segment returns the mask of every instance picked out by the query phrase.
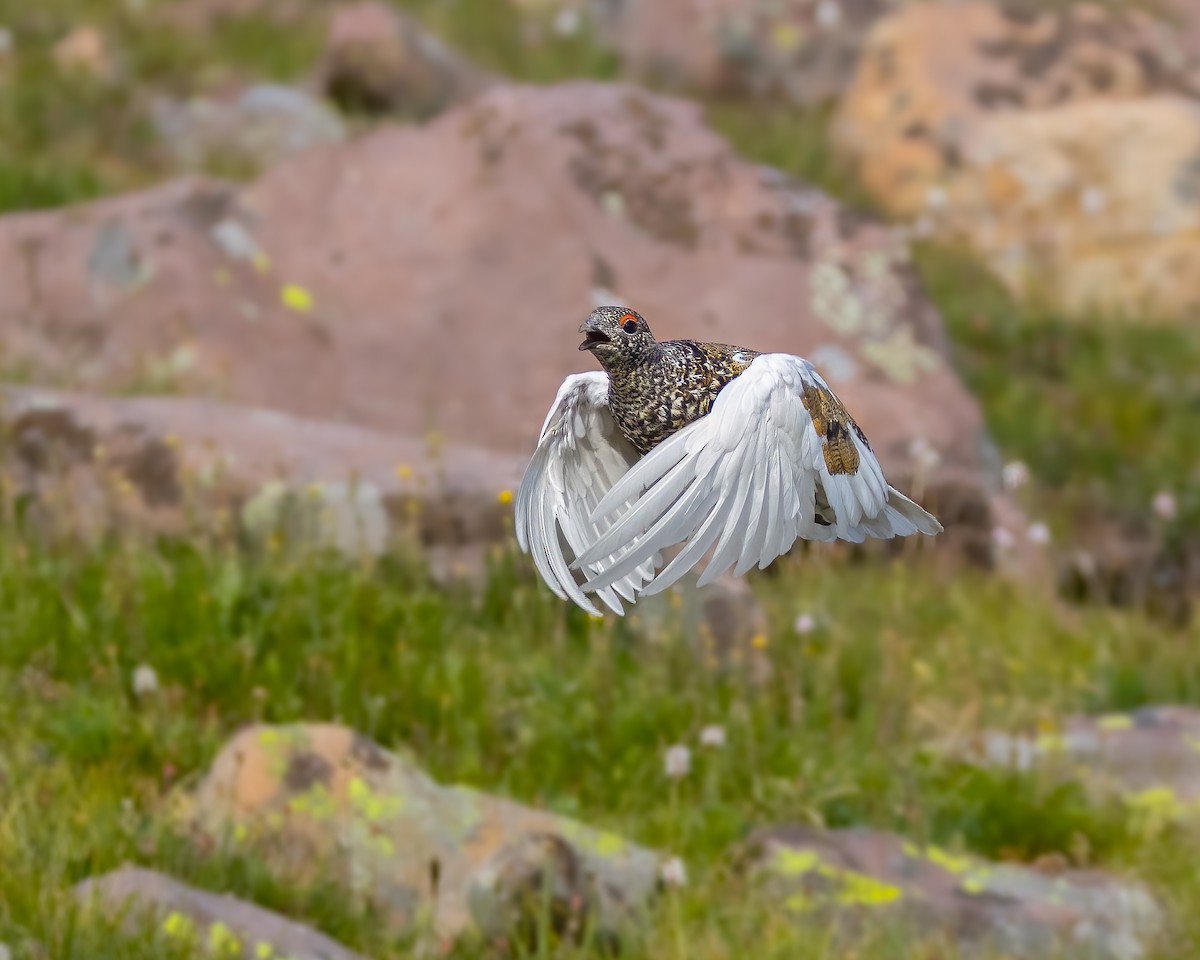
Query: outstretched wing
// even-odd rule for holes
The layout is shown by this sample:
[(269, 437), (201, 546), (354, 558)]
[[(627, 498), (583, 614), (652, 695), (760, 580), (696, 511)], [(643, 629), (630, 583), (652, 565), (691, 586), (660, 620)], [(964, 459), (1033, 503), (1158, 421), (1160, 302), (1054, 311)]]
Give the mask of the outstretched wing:
[[(636, 450), (624, 439), (611, 415), (607, 401), (608, 377), (601, 372), (572, 375), (564, 381), (546, 418), (536, 450), (526, 470), (515, 499), (515, 532), (521, 549), (531, 553), (539, 574), (556, 594), (597, 615), (599, 611), (586, 596), (569, 564), (609, 529), (611, 521), (602, 514), (593, 519), (592, 515), (609, 490), (638, 458)], [(652, 578), (657, 560), (652, 551), (646, 558), (592, 591), (615, 613), (622, 614), (621, 597), (632, 602), (640, 588)], [(603, 562), (583, 564), (581, 577), (603, 574)]]
[(611, 487), (591, 516), (598, 525), (614, 514), (615, 519), (577, 560), (581, 569), (599, 563), (604, 571), (590, 576), (582, 589), (598, 590), (639, 568), (664, 547), (687, 540), (682, 549), (642, 593), (657, 593), (674, 583), (713, 549), (713, 553), (699, 582), (708, 584), (732, 565), (739, 576), (756, 564), (763, 568), (799, 539), (863, 541), (867, 537), (888, 538), (921, 532), (932, 536), (943, 529), (936, 519), (889, 485), (869, 444), (845, 408), (808, 361), (783, 353), (757, 356), (747, 369), (720, 392), (709, 414), (662, 442)]

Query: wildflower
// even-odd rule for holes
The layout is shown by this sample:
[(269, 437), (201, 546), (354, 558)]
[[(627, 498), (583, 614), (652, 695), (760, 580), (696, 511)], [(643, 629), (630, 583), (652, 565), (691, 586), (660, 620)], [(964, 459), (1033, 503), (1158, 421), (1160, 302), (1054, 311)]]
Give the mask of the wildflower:
[(678, 888), (686, 885), (687, 879), (686, 866), (680, 857), (671, 857), (660, 866), (660, 876), (664, 885), (671, 888)]
[(156, 693), (159, 688), (159, 678), (153, 667), (147, 664), (140, 664), (134, 669), (132, 677), (132, 685), (135, 695), (140, 697)]
[(797, 634), (804, 635), (812, 632), (816, 627), (816, 622), (814, 617), (809, 612), (804, 612), (798, 615), (794, 623), (794, 629)]
[[(6, 55), (12, 51), (13, 47), (13, 36), (10, 30), (4, 27), (0, 27), (0, 56)], [(3, 953), (0, 953), (0, 957), (2, 957)]]
[(935, 469), (941, 463), (941, 457), (936, 448), (924, 436), (918, 436), (909, 444), (909, 453), (918, 469), (924, 473), (928, 473)]
[(1027, 531), (1027, 537), (1030, 542), (1039, 545), (1045, 545), (1049, 543), (1051, 539), (1051, 534), (1048, 526), (1043, 522), (1036, 522), (1031, 524)]
[(1177, 515), (1178, 509), (1176, 500), (1173, 494), (1168, 491), (1160, 491), (1154, 497), (1152, 501), (1152, 508), (1154, 513), (1161, 519), (1165, 521), (1173, 520)]
[(498, 497), (498, 502), (504, 505), (510, 504), (513, 502), (514, 496), (512, 491), (508, 489), (504, 489), (499, 492)]
[(725, 746), (726, 742), (726, 734), (724, 728), (719, 725), (707, 725), (701, 730), (700, 737), (700, 743), (704, 746), (714, 748), (720, 748)]
[(997, 548), (1001, 550), (1007, 550), (1013, 547), (1015, 539), (1011, 531), (1007, 528), (1003, 526), (995, 526), (992, 531), (992, 539)]
[(1003, 483), (1006, 489), (1015, 490), (1024, 485), (1029, 479), (1029, 469), (1023, 461), (1013, 461), (1006, 464), (1002, 470)]
[(665, 759), (665, 771), (667, 776), (672, 779), (680, 779), (689, 773), (691, 766), (691, 752), (687, 746), (680, 744), (672, 745), (666, 752)]
[(765, 634), (761, 632), (756, 632), (751, 639), (751, 643), (754, 648), (760, 650), (765, 649), (768, 645), (768, 640)]
[(560, 11), (554, 19), (554, 30), (559, 36), (570, 37), (578, 34), (581, 24), (581, 18), (578, 10), (568, 7)]

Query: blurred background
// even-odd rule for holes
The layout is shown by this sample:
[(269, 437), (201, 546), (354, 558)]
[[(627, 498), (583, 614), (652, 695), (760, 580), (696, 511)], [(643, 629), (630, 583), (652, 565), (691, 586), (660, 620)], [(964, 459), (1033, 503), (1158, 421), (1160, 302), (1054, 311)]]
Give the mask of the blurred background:
[[(691, 957), (1192, 957), (1200, 950), (1200, 626), (1200, 95), (1200, 5), (1188, 0), (0, 0), (0, 957)], [(800, 546), (766, 571), (641, 602), (624, 618), (595, 619), (554, 599), (512, 544), (512, 496), (560, 381), (593, 363), (576, 350), (580, 320), (602, 302), (637, 308), (661, 339), (692, 337), (808, 356), (868, 433), (890, 479), (938, 514), (947, 532), (927, 543)]]

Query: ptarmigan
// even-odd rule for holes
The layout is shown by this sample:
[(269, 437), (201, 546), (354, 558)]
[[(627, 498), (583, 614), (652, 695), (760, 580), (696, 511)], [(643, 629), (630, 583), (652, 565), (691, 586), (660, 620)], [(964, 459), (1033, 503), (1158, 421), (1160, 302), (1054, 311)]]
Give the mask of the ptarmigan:
[[(596, 309), (579, 328), (586, 337), (579, 349), (593, 352), (605, 371), (570, 375), (561, 385), (515, 499), (515, 530), (521, 548), (532, 553), (538, 571), (553, 591), (595, 614), (590, 593), (619, 615), (623, 602), (666, 589), (712, 551), (699, 583), (710, 582), (732, 566), (739, 576), (755, 565), (765, 567), (800, 538), (825, 541), (937, 534), (943, 528), (934, 517), (888, 484), (866, 437), (811, 363), (797, 356), (687, 340), (657, 342), (644, 318), (626, 307), (606, 306)], [(682, 548), (660, 572), (663, 549), (682, 543)]]

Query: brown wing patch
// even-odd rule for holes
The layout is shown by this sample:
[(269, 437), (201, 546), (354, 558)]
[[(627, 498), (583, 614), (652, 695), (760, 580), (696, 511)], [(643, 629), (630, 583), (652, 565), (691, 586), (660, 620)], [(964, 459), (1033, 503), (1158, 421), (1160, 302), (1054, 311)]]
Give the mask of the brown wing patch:
[(859, 470), (860, 458), (851, 431), (866, 441), (858, 427), (839, 399), (829, 389), (814, 383), (806, 382), (802, 397), (802, 401), (812, 420), (817, 433), (822, 439), (822, 451), (827, 468), (832, 475), (855, 475)]
[(697, 344), (702, 353), (707, 357), (711, 365), (730, 379), (739, 375), (747, 369), (752, 361), (760, 354), (756, 351), (726, 344), (702, 342)]

